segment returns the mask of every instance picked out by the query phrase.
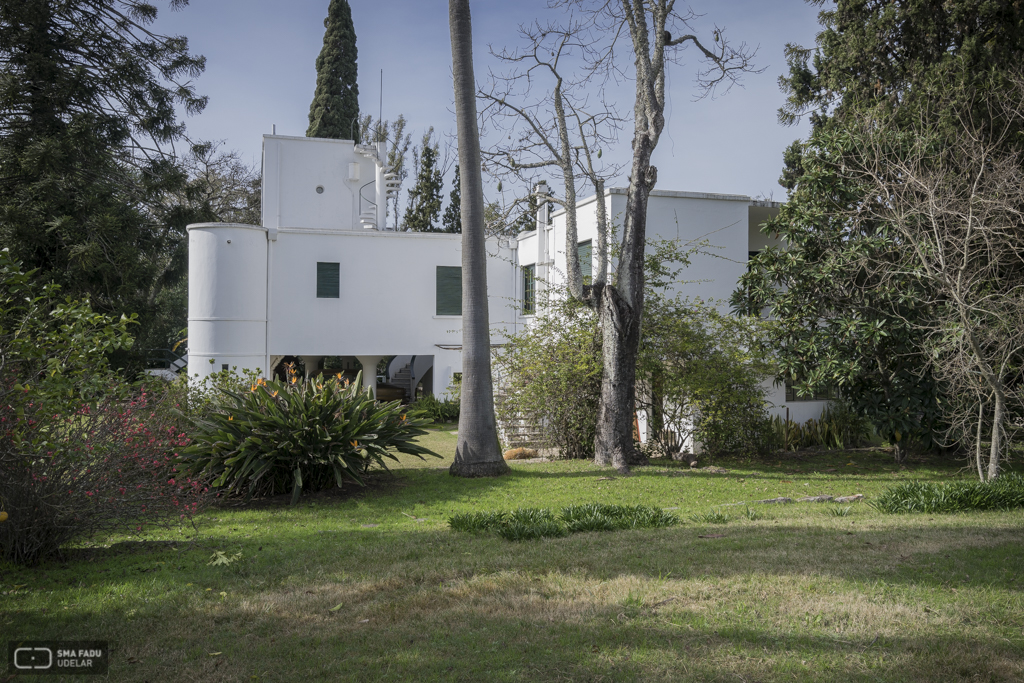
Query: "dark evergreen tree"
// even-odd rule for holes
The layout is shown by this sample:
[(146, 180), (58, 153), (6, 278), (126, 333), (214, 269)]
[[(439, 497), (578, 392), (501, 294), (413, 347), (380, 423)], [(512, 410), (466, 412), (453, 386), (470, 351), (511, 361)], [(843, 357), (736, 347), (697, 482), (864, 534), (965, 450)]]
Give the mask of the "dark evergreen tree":
[(433, 130), (432, 126), (424, 136), (418, 151), (414, 149), (414, 165), (416, 169), (416, 183), (409, 193), (409, 206), (404, 217), (404, 226), (414, 231), (431, 232), (441, 231), (437, 224), (441, 215), (443, 182), (442, 170), (438, 167), (439, 146), (433, 139)]
[(461, 217), (461, 182), (459, 166), (456, 163), (454, 175), (453, 186), (449, 198), (449, 203), (444, 212), (442, 223), (444, 227), (444, 232), (461, 234), (462, 230)]
[[(189, 54), (185, 37), (165, 37), (150, 32), (158, 9), (140, 0), (23, 0), (0, 3), (0, 243), (29, 268), (39, 269), (40, 275), (61, 285), (66, 295), (90, 298), (95, 309), (108, 314), (139, 313), (141, 325), (133, 333), (145, 336), (160, 288), (181, 280), (187, 259), (184, 225), (198, 217), (176, 207), (160, 208), (159, 198), (183, 188), (188, 176), (169, 154), (170, 146), (185, 130), (176, 117), (176, 106), (191, 114), (202, 110), (207, 99), (196, 95), (191, 81), (204, 70), (204, 58)], [(172, 0), (175, 9), (188, 5), (186, 0)]]
[[(786, 151), (781, 182), (791, 193), (778, 218), (765, 225), (765, 231), (786, 239), (786, 250), (767, 249), (755, 257), (733, 302), (750, 313), (767, 306), (780, 323), (777, 339), (782, 369), (804, 395), (833, 384), (865, 414), (872, 418), (879, 432), (893, 443), (899, 460), (908, 440), (930, 440), (941, 414), (942, 394), (932, 374), (930, 357), (921, 346), (916, 323), (933, 313), (919, 302), (933, 298), (917, 294), (924, 285), (909, 269), (885, 266), (901, 262), (900, 245), (883, 222), (851, 219), (878, 199), (878, 193), (862, 186), (853, 170), (859, 164), (860, 145), (855, 122), (870, 111), (897, 129), (925, 122), (937, 132), (956, 126), (964, 108), (951, 97), (939, 98), (937, 92), (970, 94), (1001, 93), (1024, 48), (1024, 4), (1017, 2), (918, 0), (840, 0), (819, 15), (823, 28), (815, 50), (787, 45), (790, 74), (780, 81), (788, 97), (779, 118), (786, 124), (808, 115), (813, 129), (808, 141), (798, 141)], [(983, 121), (989, 112), (978, 112), (968, 117)], [(934, 104), (945, 100), (944, 110)]]
[(520, 232), (528, 232), (536, 230), (536, 224), (539, 207), (539, 203), (534, 195), (531, 193), (527, 199), (526, 205), (513, 224), (513, 234), (517, 234)]
[(356, 36), (351, 16), (351, 10), (347, 0), (331, 0), (324, 24), (326, 28), (323, 47), (316, 61), (317, 79), (315, 94), (310, 107), (307, 136), (337, 139), (354, 139), (359, 143), (359, 107), (358, 100)]

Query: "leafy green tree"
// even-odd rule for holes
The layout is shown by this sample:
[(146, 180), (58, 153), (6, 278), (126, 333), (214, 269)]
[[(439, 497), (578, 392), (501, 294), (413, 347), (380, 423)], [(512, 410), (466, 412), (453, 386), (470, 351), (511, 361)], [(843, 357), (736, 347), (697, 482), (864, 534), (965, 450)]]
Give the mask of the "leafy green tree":
[(359, 118), (356, 38), (349, 3), (345, 0), (331, 0), (324, 23), (326, 29), (322, 49), (316, 61), (317, 81), (314, 97), (310, 107), (307, 137), (346, 139), (353, 137), (359, 143)]
[(442, 222), (444, 232), (453, 233), (462, 233), (461, 214), (461, 182), (459, 166), (456, 163), (454, 175), (453, 186), (449, 198), (449, 203), (444, 212)]
[(780, 111), (780, 120), (789, 124), (807, 115), (813, 127), (808, 141), (794, 143), (785, 155), (782, 182), (790, 191), (789, 201), (763, 231), (783, 237), (787, 249), (767, 249), (754, 258), (733, 303), (751, 313), (765, 308), (782, 323), (776, 338), (782, 371), (803, 394), (834, 384), (895, 447), (896, 460), (903, 461), (908, 441), (930, 442), (940, 425), (942, 393), (918, 329), (933, 316), (931, 285), (900, 265), (904, 256), (887, 220), (865, 220), (879, 195), (853, 172), (862, 158), (855, 123), (872, 109), (892, 130), (909, 129), (923, 121), (934, 131), (957, 127), (959, 115), (987, 114), (949, 96), (944, 107), (933, 107), (937, 83), (954, 93), (1002, 92), (1024, 46), (1024, 5), (973, 0), (949, 3), (937, 0), (913, 0), (895, 3), (842, 0), (819, 14), (823, 28), (815, 50), (787, 45), (790, 75), (780, 80), (788, 100)]
[(443, 175), (439, 165), (439, 144), (433, 140), (433, 127), (430, 127), (418, 149), (413, 151), (416, 174), (416, 183), (409, 192), (409, 206), (405, 214), (403, 223), (406, 228), (416, 231), (429, 232), (438, 232), (442, 231), (438, 226), (442, 205)]
[(150, 256), (155, 274), (137, 310), (146, 315), (145, 324), (136, 331), (138, 353), (148, 350), (170, 348), (181, 338), (180, 332), (187, 324), (188, 287), (187, 276), (187, 225), (196, 222), (227, 222), (261, 225), (261, 173), (259, 167), (243, 163), (236, 152), (220, 152), (220, 143), (197, 143), (176, 164), (179, 180), (153, 196), (149, 212), (153, 219), (164, 228), (165, 248)]
[[(199, 113), (207, 101), (194, 93), (193, 79), (204, 70), (204, 58), (190, 54), (185, 37), (157, 35), (150, 29), (158, 11), (151, 3), (134, 0), (96, 0), (89, 2), (59, 2), (55, 0), (28, 0), (0, 4), (0, 240), (14, 257), (76, 298), (88, 298), (96, 311), (117, 316), (137, 312), (143, 334), (153, 316), (152, 294), (154, 282), (169, 284), (181, 276), (182, 269), (162, 269), (169, 253), (184, 253), (184, 224), (159, 207), (159, 198), (184, 186), (188, 177), (171, 156), (172, 145), (185, 131), (175, 112)], [(187, 5), (185, 0), (173, 0), (172, 9)]]
[[(649, 243), (643, 332), (639, 349), (637, 407), (648, 412), (653, 440), (667, 453), (692, 439), (702, 444), (705, 453), (713, 455), (729, 451), (763, 452), (773, 447), (764, 381), (775, 373), (774, 356), (765, 342), (770, 323), (757, 318), (722, 315), (712, 304), (666, 294), (678, 282), (690, 255), (676, 241), (656, 240)], [(509, 338), (495, 358), (504, 397), (498, 409), (502, 422), (510, 427), (523, 418), (541, 430), (542, 438), (568, 458), (593, 458), (603, 369), (601, 330), (596, 312), (581, 302), (562, 296), (552, 296), (539, 310), (533, 324)]]

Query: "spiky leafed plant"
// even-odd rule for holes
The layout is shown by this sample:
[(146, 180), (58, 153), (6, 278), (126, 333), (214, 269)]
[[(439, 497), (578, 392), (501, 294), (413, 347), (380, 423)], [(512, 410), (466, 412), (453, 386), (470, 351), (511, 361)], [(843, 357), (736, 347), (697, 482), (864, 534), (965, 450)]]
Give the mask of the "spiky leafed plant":
[(182, 452), (181, 459), (190, 472), (205, 472), (213, 476), (213, 486), (223, 486), (228, 492), (252, 495), (270, 495), (287, 491), (290, 484), (294, 505), (304, 488), (315, 490), (348, 481), (363, 485), (363, 473), (375, 465), (386, 468), (384, 458), (397, 459), (393, 451), (419, 456), (437, 454), (417, 444), (414, 439), (427, 433), (422, 427), (429, 422), (417, 411), (403, 412), (400, 402), (376, 403), (369, 391), (361, 389), (361, 377), (351, 384), (336, 378), (301, 381), (293, 377), (290, 382), (258, 381), (245, 393), (223, 391), (224, 403), (196, 421), (193, 444)]

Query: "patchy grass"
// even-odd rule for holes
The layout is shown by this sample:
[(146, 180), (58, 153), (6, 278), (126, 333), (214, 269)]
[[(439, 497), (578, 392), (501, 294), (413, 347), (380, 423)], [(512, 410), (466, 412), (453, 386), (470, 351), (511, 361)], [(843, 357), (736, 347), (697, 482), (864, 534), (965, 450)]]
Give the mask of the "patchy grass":
[[(498, 479), (460, 481), (446, 474), (455, 443), (452, 425), (424, 437), (446, 460), (405, 458), (393, 474), (375, 476), (370, 487), (305, 497), (294, 509), (274, 500), (213, 510), (203, 517), (200, 541), (157, 532), (80, 549), (71, 561), (30, 569), (0, 566), (0, 629), (11, 638), (111, 640), (111, 679), (119, 681), (842, 681), (1016, 681), (1024, 679), (1024, 511), (976, 512), (953, 515), (884, 515), (861, 502), (845, 516), (830, 515), (828, 504), (764, 505), (752, 501), (780, 497), (864, 494), (868, 503), (894, 482), (966, 480), (956, 466), (940, 460), (919, 461), (902, 471), (882, 452), (814, 454), (765, 462), (734, 460), (717, 462), (727, 473), (710, 473), (661, 462), (625, 478), (587, 462), (510, 462), (512, 475)], [(667, 507), (683, 521), (678, 527), (585, 533), (513, 543), (496, 536), (453, 533), (445, 522), (451, 515), (590, 504)], [(726, 524), (705, 525), (688, 519), (713, 508), (730, 516)]]

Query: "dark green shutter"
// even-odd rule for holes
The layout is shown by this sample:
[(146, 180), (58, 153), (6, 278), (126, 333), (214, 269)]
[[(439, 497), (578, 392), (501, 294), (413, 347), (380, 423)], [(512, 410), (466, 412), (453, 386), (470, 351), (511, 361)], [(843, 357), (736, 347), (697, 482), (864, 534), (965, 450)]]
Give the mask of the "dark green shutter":
[(582, 278), (584, 284), (591, 284), (592, 280), (592, 240), (586, 240), (578, 244), (577, 249), (577, 254), (581, 272)]
[(317, 262), (316, 279), (316, 294), (317, 298), (340, 298), (340, 263)]
[(531, 264), (522, 267), (523, 279), (523, 291), (522, 314), (527, 315), (534, 314), (536, 310), (535, 265)]
[(462, 315), (462, 267), (436, 266), (436, 315)]

